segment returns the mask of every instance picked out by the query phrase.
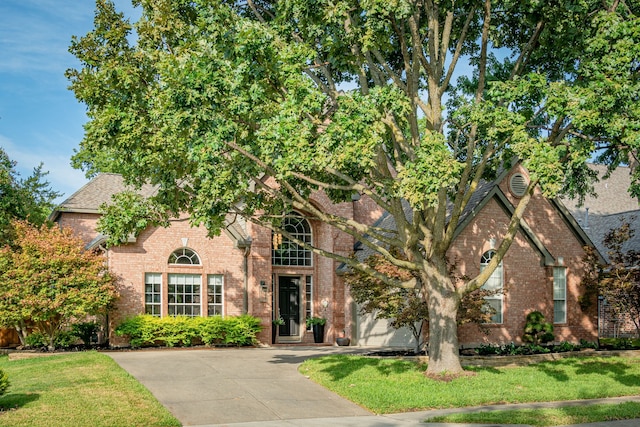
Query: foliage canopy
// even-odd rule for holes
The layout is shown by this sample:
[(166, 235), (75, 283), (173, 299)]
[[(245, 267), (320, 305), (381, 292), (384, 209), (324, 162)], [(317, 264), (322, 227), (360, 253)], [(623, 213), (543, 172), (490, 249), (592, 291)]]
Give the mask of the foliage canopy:
[[(424, 293), (430, 316), (430, 371), (460, 371), (457, 355), (456, 315), (462, 295), (480, 287), (497, 267), (512, 241), (535, 187), (548, 197), (564, 192), (572, 196), (588, 193), (593, 177), (584, 163), (595, 155), (612, 166), (634, 160), (640, 140), (640, 6), (625, 0), (574, 0), (559, 3), (534, 0), (465, 1), (400, 0), (396, 1), (218, 0), (136, 0), (142, 17), (133, 25), (106, 0), (97, 0), (95, 27), (88, 35), (72, 40), (71, 51), (81, 62), (81, 68), (67, 72), (77, 98), (87, 105), (89, 120), (80, 150), (73, 159), (91, 175), (101, 171), (119, 172), (131, 183), (158, 185), (158, 194), (150, 201), (162, 215), (156, 222), (188, 211), (194, 224), (203, 224), (215, 234), (225, 225), (225, 215), (234, 214), (287, 235), (281, 228), (283, 212), (297, 211), (349, 234), (396, 266), (410, 272)], [(461, 215), (479, 185), (513, 163), (518, 158), (531, 176), (526, 193), (520, 200), (490, 264), (479, 275), (454, 285), (445, 260)], [(393, 217), (396, 227), (391, 231), (320, 210), (309, 198), (320, 189), (337, 202), (349, 201), (356, 192)], [(314, 247), (315, 253), (335, 258), (388, 283), (398, 283), (359, 260)], [(631, 191), (640, 195), (640, 172), (635, 171)], [(118, 224), (136, 225), (133, 212), (126, 213)]]
[(36, 225), (40, 225), (44, 223), (54, 206), (54, 200), (61, 194), (52, 190), (48, 182), (44, 180), (47, 173), (42, 170), (42, 164), (35, 168), (32, 175), (25, 179), (21, 179), (15, 169), (16, 163), (10, 159), (4, 150), (0, 146), (0, 245), (10, 241), (10, 224), (13, 219), (26, 220)]

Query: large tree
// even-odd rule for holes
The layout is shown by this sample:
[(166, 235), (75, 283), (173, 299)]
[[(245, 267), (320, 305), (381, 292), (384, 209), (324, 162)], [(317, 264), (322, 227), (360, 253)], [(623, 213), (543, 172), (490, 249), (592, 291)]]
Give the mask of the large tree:
[(69, 324), (72, 319), (82, 319), (87, 316), (105, 313), (118, 296), (115, 284), (116, 278), (109, 272), (102, 254), (85, 250), (82, 240), (74, 236), (72, 230), (44, 225), (37, 227), (25, 221), (14, 220), (12, 224), (15, 235), (11, 246), (0, 247), (0, 326), (17, 328), (22, 344), (31, 327), (40, 332), (48, 339), (48, 347), (54, 349), (56, 338)]
[[(82, 68), (68, 72), (73, 92), (88, 108), (89, 122), (74, 163), (91, 174), (101, 171), (121, 172), (129, 182), (158, 184), (159, 191), (149, 212), (190, 213), (193, 223), (203, 223), (214, 233), (224, 226), (225, 214), (237, 214), (288, 236), (281, 228), (283, 214), (295, 210), (353, 236), (394, 265), (412, 272), (412, 283), (423, 287), (430, 318), (429, 372), (460, 372), (456, 319), (461, 296), (483, 285), (509, 248), (535, 187), (549, 197), (564, 191), (573, 196), (588, 190), (592, 177), (584, 163), (596, 153), (613, 166), (635, 154), (639, 144), (639, 108), (640, 8), (636, 2), (617, 0), (574, 0), (560, 3), (534, 0), (481, 1), (387, 0), (280, 1), (136, 0), (142, 16), (133, 26), (107, 0), (98, 0), (94, 31), (72, 42), (71, 50), (81, 62)], [(477, 276), (456, 284), (449, 274), (446, 258), (460, 215), (483, 179), (492, 179), (501, 168), (508, 167), (514, 159), (520, 159), (532, 178), (489, 265)], [(354, 192), (369, 198), (395, 219), (396, 228), (392, 232), (321, 211), (310, 200), (311, 193), (321, 189), (337, 202), (350, 200)], [(374, 270), (364, 262), (315, 249), (317, 254), (329, 256), (390, 283), (398, 281)], [(634, 192), (639, 193), (638, 174), (634, 176)]]
[(42, 164), (35, 168), (30, 176), (25, 179), (21, 178), (19, 174), (15, 169), (16, 162), (11, 160), (1, 146), (0, 148), (0, 245), (10, 240), (10, 225), (12, 220), (27, 220), (36, 225), (40, 225), (44, 223), (54, 207), (54, 201), (60, 194), (52, 189), (46, 179), (47, 172), (42, 170)]

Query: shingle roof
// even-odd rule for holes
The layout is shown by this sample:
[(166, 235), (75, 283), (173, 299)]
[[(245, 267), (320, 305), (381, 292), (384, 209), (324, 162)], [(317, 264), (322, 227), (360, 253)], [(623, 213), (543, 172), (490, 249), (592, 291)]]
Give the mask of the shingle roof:
[[(104, 173), (97, 176), (73, 194), (59, 205), (54, 211), (51, 217), (54, 222), (62, 212), (80, 213), (100, 213), (100, 206), (106, 203), (108, 204), (112, 202), (112, 196), (127, 190), (134, 191), (146, 198), (150, 197), (156, 194), (157, 190), (157, 186), (149, 185), (144, 185), (139, 189), (126, 185), (122, 176), (118, 174), (110, 173)], [(239, 246), (249, 245), (251, 240), (246, 234), (244, 222), (230, 216), (227, 219), (227, 225), (226, 230)]]
[(640, 209), (640, 205), (637, 199), (631, 197), (628, 191), (631, 181), (630, 168), (622, 166), (615, 169), (607, 179), (602, 179), (607, 170), (606, 166), (593, 164), (589, 166), (598, 173), (599, 182), (594, 184), (594, 189), (597, 197), (590, 196), (586, 197), (582, 206), (578, 206), (578, 200), (563, 199), (562, 201), (569, 211), (583, 223), (587, 207), (589, 210), (589, 215), (607, 215), (638, 210)]
[[(510, 204), (501, 192), (498, 186), (507, 175), (511, 169), (504, 169), (498, 172), (498, 176), (492, 181), (488, 181), (482, 180), (475, 191), (470, 198), (458, 221), (456, 234), (466, 227), (467, 223), (479, 212), (490, 199), (497, 197), (508, 209)], [(544, 258), (545, 263), (553, 261), (552, 256), (524, 221), (522, 223), (522, 230), (526, 236), (539, 251)], [(389, 233), (393, 233), (396, 229), (395, 219), (386, 212), (378, 221), (375, 226), (382, 229), (388, 229)], [(592, 244), (589, 240), (593, 238), (589, 235), (584, 233), (573, 219), (567, 218), (578, 238), (586, 244)], [(375, 252), (359, 242), (355, 245), (358, 251), (357, 255), (358, 259), (363, 260)], [(573, 214), (564, 207), (561, 201), (555, 199), (554, 204), (558, 209), (561, 215), (567, 217)], [(413, 213), (411, 208), (408, 203), (403, 203), (403, 208), (406, 219), (411, 220)], [(341, 264), (339, 271), (346, 271), (347, 267)], [(450, 204), (447, 208), (449, 218), (452, 206)]]
[(60, 212), (95, 213), (99, 213), (100, 206), (105, 203), (111, 203), (111, 197), (115, 194), (128, 190), (136, 191), (144, 197), (149, 197), (155, 194), (157, 190), (157, 186), (148, 185), (144, 185), (140, 190), (136, 190), (132, 187), (126, 185), (122, 176), (118, 174), (108, 173), (104, 173), (97, 176), (73, 194), (59, 205), (55, 210)]
[(594, 184), (596, 197), (590, 196), (586, 198), (582, 206), (578, 206), (578, 200), (563, 199), (563, 202), (595, 244), (602, 255), (607, 259), (607, 250), (603, 244), (604, 235), (612, 229), (618, 228), (623, 220), (628, 222), (635, 233), (634, 237), (623, 245), (623, 251), (632, 250), (640, 250), (640, 203), (627, 192), (631, 182), (631, 171), (629, 167), (621, 166), (615, 169), (607, 179), (602, 179), (607, 170), (606, 166), (593, 164), (589, 166), (598, 173), (600, 181)]

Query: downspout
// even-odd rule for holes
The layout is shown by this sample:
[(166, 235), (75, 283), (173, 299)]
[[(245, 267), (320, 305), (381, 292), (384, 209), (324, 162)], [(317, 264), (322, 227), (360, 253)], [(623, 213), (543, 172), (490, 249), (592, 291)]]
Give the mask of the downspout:
[(249, 290), (248, 291), (249, 281), (249, 272), (248, 259), (250, 252), (252, 241), (250, 237), (244, 239), (239, 239), (235, 245), (240, 249), (244, 249), (243, 254), (243, 264), (242, 268), (243, 272), (243, 314), (248, 314), (249, 304), (248, 296)]
[(243, 313), (248, 315), (248, 258), (250, 251), (250, 245), (246, 245), (244, 249), (243, 266), (243, 283), (244, 287), (243, 292)]

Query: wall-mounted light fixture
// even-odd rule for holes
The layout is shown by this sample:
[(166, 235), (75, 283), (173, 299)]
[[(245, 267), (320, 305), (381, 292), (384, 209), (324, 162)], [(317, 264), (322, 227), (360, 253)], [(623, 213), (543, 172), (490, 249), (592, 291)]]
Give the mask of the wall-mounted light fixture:
[(326, 309), (328, 306), (329, 305), (329, 301), (327, 299), (323, 299), (321, 302), (322, 307), (326, 310)]
[(262, 280), (258, 283), (260, 284), (260, 289), (261, 293), (260, 298), (261, 302), (267, 302), (267, 296), (268, 290), (266, 281)]

